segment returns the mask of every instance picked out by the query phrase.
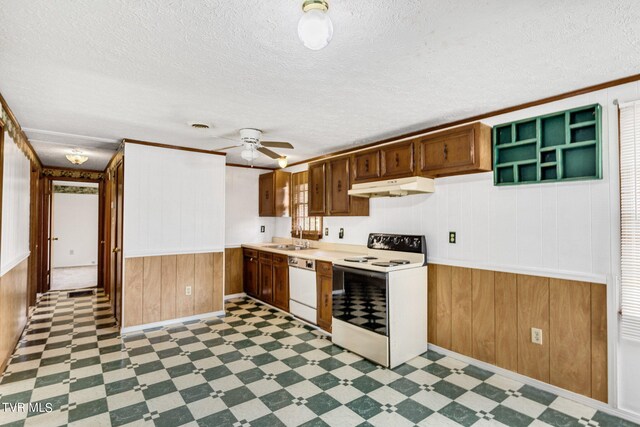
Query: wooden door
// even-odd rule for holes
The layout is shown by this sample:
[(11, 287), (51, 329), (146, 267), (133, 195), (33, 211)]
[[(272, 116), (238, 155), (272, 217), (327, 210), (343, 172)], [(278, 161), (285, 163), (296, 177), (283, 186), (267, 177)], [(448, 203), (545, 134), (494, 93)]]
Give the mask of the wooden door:
[(332, 313), (332, 291), (333, 287), (332, 274), (332, 264), (327, 262), (317, 262), (316, 265), (317, 276), (316, 274), (318, 292), (317, 311), (317, 322), (318, 326), (331, 333)]
[(244, 292), (251, 296), (258, 297), (258, 266), (257, 251), (244, 249), (243, 254), (243, 282)]
[(275, 216), (275, 198), (274, 177), (274, 173), (267, 173), (259, 176), (259, 216), (263, 217), (266, 216)]
[(348, 194), (348, 191), (350, 187), (350, 169), (349, 160), (348, 156), (329, 161), (329, 191), (330, 195), (329, 200), (329, 213), (332, 215), (348, 215), (350, 212), (350, 198)]
[(353, 180), (355, 183), (372, 181), (380, 178), (381, 171), (380, 170), (380, 153), (379, 149), (374, 151), (353, 154)]
[(53, 194), (52, 187), (52, 182), (50, 178), (45, 181), (45, 204), (46, 220), (45, 225), (46, 247), (46, 253), (44, 261), (45, 265), (44, 288), (45, 292), (49, 291), (51, 286), (51, 261), (53, 237), (52, 224), (52, 211), (53, 213), (52, 198)]
[(322, 162), (323, 163), (313, 163), (308, 166), (309, 201), (308, 210), (310, 215), (322, 215), (326, 214), (326, 193), (325, 189), (326, 169), (326, 163)]
[(381, 165), (382, 171), (381, 176), (384, 178), (396, 178), (412, 176), (414, 175), (415, 166), (414, 157), (414, 146), (413, 141), (404, 142), (385, 146), (380, 149), (381, 157)]
[(289, 311), (289, 281), (287, 256), (282, 255), (273, 255), (273, 305), (286, 311)]
[(115, 317), (119, 324), (121, 324), (122, 298), (122, 288), (123, 276), (122, 272), (123, 260), (123, 225), (124, 193), (124, 162), (120, 162), (116, 169), (115, 200), (115, 216), (116, 220), (115, 229), (115, 255), (114, 259), (115, 283), (115, 293), (114, 297), (115, 303)]
[(427, 137), (423, 138), (418, 142), (420, 162), (420, 172), (436, 175), (440, 173), (445, 169), (473, 166), (475, 162), (475, 151), (474, 146), (475, 132), (473, 127), (466, 127), (456, 132), (452, 132), (438, 137)]
[(269, 304), (273, 304), (273, 267), (272, 254), (263, 252), (260, 252), (259, 257), (259, 298)]

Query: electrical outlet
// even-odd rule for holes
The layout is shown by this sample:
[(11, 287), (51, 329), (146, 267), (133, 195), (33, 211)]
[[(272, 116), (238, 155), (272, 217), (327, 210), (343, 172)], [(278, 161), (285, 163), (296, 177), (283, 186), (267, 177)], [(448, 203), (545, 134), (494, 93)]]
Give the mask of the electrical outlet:
[(260, 232), (263, 233), (265, 232), (265, 227), (263, 224), (260, 228)]
[(532, 343), (542, 345), (543, 343), (542, 330), (538, 328), (531, 328), (531, 341)]
[(190, 296), (192, 293), (192, 287), (190, 286), (186, 286), (185, 290), (185, 294), (188, 296)]
[(324, 234), (326, 236), (330, 235), (329, 234), (329, 228), (327, 227), (325, 227)]
[(340, 228), (339, 231), (339, 239), (343, 239), (344, 235), (344, 228)]
[(454, 244), (456, 243), (456, 232), (454, 231), (450, 231), (449, 234), (449, 243)]

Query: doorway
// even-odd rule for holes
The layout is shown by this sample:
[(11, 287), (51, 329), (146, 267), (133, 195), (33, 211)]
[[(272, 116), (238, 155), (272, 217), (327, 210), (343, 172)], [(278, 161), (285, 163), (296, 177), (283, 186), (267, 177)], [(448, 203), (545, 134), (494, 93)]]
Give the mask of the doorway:
[(99, 254), (99, 184), (90, 182), (58, 181), (52, 181), (51, 213), (51, 245), (50, 262), (51, 267), (50, 290), (64, 290), (90, 288), (98, 287), (99, 278), (98, 274)]

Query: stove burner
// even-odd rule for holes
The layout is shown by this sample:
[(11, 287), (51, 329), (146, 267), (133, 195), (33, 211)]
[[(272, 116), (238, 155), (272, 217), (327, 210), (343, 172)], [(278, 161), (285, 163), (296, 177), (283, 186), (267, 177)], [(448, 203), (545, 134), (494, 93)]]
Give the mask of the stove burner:
[(402, 259), (398, 259), (400, 260), (390, 260), (391, 263), (400, 265), (409, 264), (410, 262), (410, 261)]
[(390, 262), (375, 262), (370, 265), (382, 267), (392, 267), (397, 265), (397, 264)]
[(365, 263), (369, 261), (365, 258), (359, 257), (361, 258), (345, 258), (344, 261), (349, 262), (361, 263)]
[(370, 260), (374, 260), (379, 258), (372, 256), (366, 256), (362, 258), (365, 258), (363, 259)]

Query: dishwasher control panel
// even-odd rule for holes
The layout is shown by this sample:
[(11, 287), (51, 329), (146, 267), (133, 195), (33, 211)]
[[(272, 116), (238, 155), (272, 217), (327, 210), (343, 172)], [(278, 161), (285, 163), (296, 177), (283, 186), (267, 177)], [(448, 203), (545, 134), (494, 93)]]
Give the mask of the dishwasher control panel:
[(296, 257), (294, 256), (288, 256), (288, 265), (292, 267), (304, 269), (306, 270), (315, 271), (315, 260)]

